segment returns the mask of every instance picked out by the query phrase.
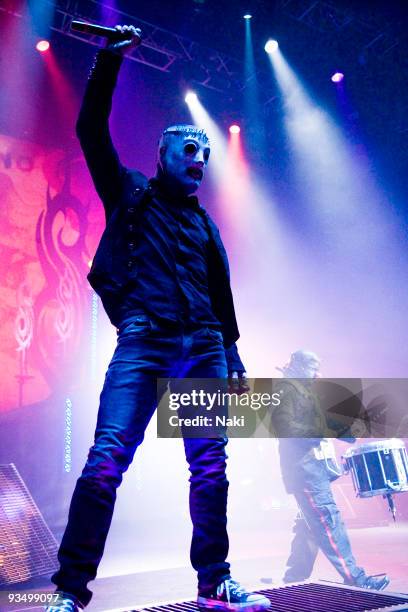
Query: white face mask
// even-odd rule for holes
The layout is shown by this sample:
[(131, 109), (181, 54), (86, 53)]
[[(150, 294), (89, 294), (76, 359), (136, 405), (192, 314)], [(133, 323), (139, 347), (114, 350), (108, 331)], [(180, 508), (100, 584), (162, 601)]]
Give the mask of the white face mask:
[(210, 148), (208, 143), (198, 137), (186, 134), (187, 135), (174, 135), (169, 141), (160, 157), (160, 163), (164, 176), (186, 195), (194, 193), (199, 187), (204, 176), (205, 169), (208, 163), (210, 152)]
[(303, 369), (305, 378), (310, 378), (314, 379), (320, 377), (320, 364), (318, 363), (311, 363)]
[(299, 355), (300, 351), (292, 355), (290, 363), (284, 368), (285, 375), (289, 377), (310, 379), (320, 378), (320, 361), (314, 353), (303, 351)]

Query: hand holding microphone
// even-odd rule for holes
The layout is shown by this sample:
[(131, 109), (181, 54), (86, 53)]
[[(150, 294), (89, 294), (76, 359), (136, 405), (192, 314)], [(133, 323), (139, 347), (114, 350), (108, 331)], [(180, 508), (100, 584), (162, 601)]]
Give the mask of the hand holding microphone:
[(116, 25), (115, 28), (107, 27), (75, 20), (71, 22), (71, 28), (72, 30), (99, 36), (107, 39), (106, 48), (119, 53), (123, 55), (129, 50), (137, 46), (141, 43), (141, 30), (131, 25)]
[(121, 35), (120, 39), (115, 41), (114, 36), (110, 41), (108, 38), (108, 43), (105, 48), (124, 54), (129, 50), (137, 46), (141, 43), (141, 30), (131, 25), (116, 25), (114, 29)]

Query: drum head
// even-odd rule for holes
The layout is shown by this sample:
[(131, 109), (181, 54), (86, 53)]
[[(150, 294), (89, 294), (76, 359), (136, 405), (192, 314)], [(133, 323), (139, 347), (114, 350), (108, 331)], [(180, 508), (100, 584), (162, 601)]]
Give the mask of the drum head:
[(347, 458), (372, 452), (383, 451), (397, 450), (405, 448), (404, 442), (402, 440), (395, 438), (370, 442), (365, 443), (354, 447), (347, 450), (343, 457)]

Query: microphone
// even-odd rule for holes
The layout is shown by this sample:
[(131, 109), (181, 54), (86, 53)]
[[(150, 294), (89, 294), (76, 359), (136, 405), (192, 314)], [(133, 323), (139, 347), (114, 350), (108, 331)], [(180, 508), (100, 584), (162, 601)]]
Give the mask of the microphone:
[[(116, 42), (128, 40), (131, 40), (136, 36), (130, 31), (121, 32), (114, 28), (99, 25), (75, 20), (71, 21), (71, 30), (79, 32), (88, 34), (95, 35), (106, 38), (111, 41)], [(141, 40), (141, 35), (137, 35), (136, 38), (139, 38), (139, 44)]]

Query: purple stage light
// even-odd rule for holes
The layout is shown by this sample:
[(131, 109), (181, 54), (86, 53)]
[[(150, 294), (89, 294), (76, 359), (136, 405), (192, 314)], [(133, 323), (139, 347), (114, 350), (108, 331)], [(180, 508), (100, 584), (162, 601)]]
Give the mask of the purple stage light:
[(332, 82), (337, 83), (341, 82), (344, 78), (344, 74), (341, 72), (337, 72), (333, 74), (331, 78)]

